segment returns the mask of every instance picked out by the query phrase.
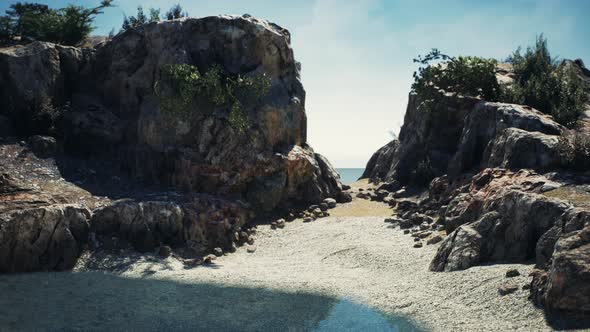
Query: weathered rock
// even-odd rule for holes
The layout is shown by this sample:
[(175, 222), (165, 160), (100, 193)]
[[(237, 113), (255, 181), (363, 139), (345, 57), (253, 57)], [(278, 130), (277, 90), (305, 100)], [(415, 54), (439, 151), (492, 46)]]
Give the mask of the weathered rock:
[(331, 198), (328, 198), (324, 199), (323, 203), (327, 204), (328, 208), (334, 208), (336, 207), (337, 201), (335, 199)]
[(557, 310), (565, 310), (586, 313), (590, 313), (590, 227), (587, 227), (582, 230), (573, 232), (566, 235), (557, 241), (552, 258), (552, 262), (546, 275), (539, 277), (537, 276), (533, 283), (534, 292), (539, 292), (538, 301), (550, 309)]
[(36, 208), (26, 209), (0, 214), (0, 272), (25, 272), (45, 270), (64, 270), (71, 269), (76, 262), (82, 250), (87, 242), (89, 229), (88, 222), (89, 211), (81, 207), (73, 205), (52, 205)]
[(29, 138), (29, 143), (32, 151), (38, 156), (42, 158), (49, 157), (53, 155), (57, 152), (58, 148), (57, 146), (57, 142), (55, 138), (48, 136), (36, 135)]
[(440, 242), (444, 239), (443, 238), (441, 235), (437, 234), (431, 237), (431, 238), (427, 240), (427, 245), (432, 245)]
[(506, 272), (506, 276), (507, 278), (511, 278), (515, 277), (520, 276), (520, 272), (516, 269), (511, 269)]
[[(545, 147), (552, 139), (549, 135), (560, 135), (563, 131), (563, 127), (556, 123), (548, 116), (526, 106), (486, 102), (475, 98), (447, 96), (434, 106), (436, 110), (428, 111), (418, 96), (411, 94), (398, 141), (393, 141), (378, 151), (371, 159), (366, 168), (367, 177), (377, 177), (386, 181), (398, 181), (403, 184), (412, 183), (422, 184), (430, 182), (431, 178), (447, 174), (456, 177), (465, 171), (484, 166), (491, 147), (486, 154), (486, 149), (506, 128), (518, 128), (528, 132), (538, 132), (545, 135), (535, 134), (538, 138), (533, 139), (511, 136), (511, 140), (523, 143), (528, 140)], [(542, 167), (548, 167), (554, 163), (553, 155), (550, 160), (538, 160)], [(509, 161), (516, 162), (517, 155), (503, 148), (508, 153)], [(501, 142), (497, 142), (497, 155), (500, 155)], [(378, 166), (376, 160), (387, 160)]]
[[(324, 157), (314, 152), (307, 144), (305, 94), (300, 81), (298, 65), (293, 56), (289, 32), (275, 24), (250, 17), (217, 16), (198, 19), (187, 19), (148, 24), (121, 33), (94, 52), (39, 42), (0, 50), (0, 99), (8, 101), (0, 116), (8, 116), (20, 134), (44, 134), (51, 130), (59, 130), (67, 152), (96, 155), (120, 162), (123, 169), (142, 182), (170, 186), (176, 189), (220, 195), (239, 194), (261, 209), (272, 210), (282, 202), (318, 202), (331, 196), (342, 202), (351, 199), (343, 191), (338, 174)], [(268, 93), (260, 102), (245, 102), (242, 106), (250, 124), (242, 135), (228, 121), (229, 109), (222, 107), (210, 109), (200, 103), (191, 104), (186, 117), (175, 117), (163, 111), (154, 88), (160, 79), (160, 67), (164, 64), (188, 64), (197, 66), (202, 73), (216, 65), (229, 75), (251, 76), (265, 74), (271, 83)], [(47, 119), (40, 125), (31, 122), (41, 107)], [(59, 128), (54, 121), (66, 107)]]
[(247, 252), (250, 253), (254, 253), (257, 249), (258, 248), (254, 245), (251, 245), (247, 247)]
[(166, 258), (170, 256), (172, 252), (172, 250), (170, 246), (164, 245), (165, 246), (160, 246), (158, 250), (158, 255), (163, 258)]
[(498, 289), (498, 293), (502, 296), (503, 296), (514, 293), (515, 292), (519, 289), (518, 285), (512, 284), (507, 284), (502, 286)]
[(219, 257), (223, 256), (223, 252), (224, 253), (222, 249), (218, 247), (217, 247), (213, 249), (213, 254), (218, 257)]

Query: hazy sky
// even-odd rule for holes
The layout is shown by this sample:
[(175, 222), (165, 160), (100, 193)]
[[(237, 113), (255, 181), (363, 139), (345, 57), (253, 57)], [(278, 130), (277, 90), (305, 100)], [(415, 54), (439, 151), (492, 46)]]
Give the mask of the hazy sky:
[[(552, 53), (563, 58), (581, 58), (590, 66), (590, 0), (553, 0), (447, 1), (439, 0), (405, 1), (383, 0), (299, 0), (295, 1), (275, 0), (199, 0), (195, 1), (161, 0), (115, 0), (117, 7), (109, 9), (96, 20), (96, 34), (107, 34), (113, 27), (119, 29), (124, 14), (133, 15), (137, 6), (162, 8), (162, 12), (178, 1), (194, 17), (222, 14), (249, 14), (272, 21), (290, 30), (296, 59), (302, 63), (302, 80), (307, 93), (308, 135), (309, 141), (316, 151), (325, 155), (337, 167), (363, 167), (373, 152), (390, 140), (389, 130), (398, 131), (402, 123), (413, 72), (416, 68), (411, 58), (427, 52), (433, 47), (452, 55), (460, 54), (504, 58), (520, 45), (526, 46), (533, 43), (537, 34), (546, 33)], [(96, 5), (100, 0), (69, 1), (74, 4)], [(68, 1), (38, 1), (60, 7)], [(0, 11), (4, 11), (13, 1), (1, 0)]]

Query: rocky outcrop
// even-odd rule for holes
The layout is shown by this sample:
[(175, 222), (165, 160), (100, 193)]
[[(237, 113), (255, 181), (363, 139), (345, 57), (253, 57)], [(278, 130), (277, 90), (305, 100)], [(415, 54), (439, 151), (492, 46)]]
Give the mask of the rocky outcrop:
[(211, 197), (195, 197), (187, 202), (179, 203), (167, 201), (150, 201), (140, 202), (128, 200), (119, 201), (95, 210), (91, 222), (91, 230), (96, 236), (99, 245), (114, 246), (113, 240), (128, 243), (136, 250), (142, 252), (153, 252), (158, 246), (167, 245), (174, 247), (188, 246), (196, 250), (200, 255), (219, 247), (229, 250), (235, 242), (239, 242), (241, 229), (248, 220), (249, 212), (246, 207), (238, 202), (232, 202)]
[(58, 270), (71, 269), (76, 262), (88, 238), (90, 210), (74, 205), (52, 205), (50, 206), (19, 210), (8, 213), (0, 214), (0, 272), (24, 272), (44, 270)]
[[(250, 17), (217, 16), (198, 19), (185, 19), (149, 24), (123, 32), (95, 51), (89, 51), (45, 43), (35, 43), (3, 49), (0, 53), (0, 78), (5, 82), (0, 89), (0, 96), (6, 97), (10, 106), (5, 113), (16, 123), (41, 117), (44, 125), (62, 139), (67, 152), (119, 160), (126, 171), (145, 183), (168, 186), (187, 191), (226, 195), (240, 194), (265, 210), (272, 210), (282, 203), (297, 200), (308, 203), (338, 196), (342, 190), (338, 178), (327, 161), (314, 152), (307, 144), (305, 104), (305, 92), (300, 81), (298, 65), (295, 61), (288, 31), (272, 23)], [(270, 81), (270, 88), (262, 101), (243, 105), (249, 125), (243, 134), (229, 124), (229, 110), (223, 107), (208, 110), (198, 103), (191, 104), (187, 117), (174, 117), (164, 112), (155, 91), (162, 66), (168, 64), (188, 64), (196, 66), (203, 73), (215, 66), (220, 66), (227, 75), (255, 76), (264, 74)], [(36, 133), (29, 124), (17, 130), (23, 134)], [(34, 110), (29, 110), (29, 105), (37, 105)]]
[[(524, 166), (537, 170), (542, 170), (560, 165), (561, 161), (558, 139), (564, 128), (545, 115), (527, 106), (487, 102), (475, 98), (448, 96), (435, 105), (429, 111), (417, 95), (411, 94), (403, 125), (399, 137), (399, 143), (392, 142), (378, 151), (370, 160), (365, 171), (365, 176), (374, 175), (386, 181), (398, 181), (405, 184), (411, 183), (428, 184), (432, 178), (446, 174), (456, 177), (467, 171), (477, 170), (486, 167), (504, 167), (517, 169)], [(538, 153), (534, 158), (525, 158)]]
[[(92, 51), (40, 42), (0, 49), (0, 96), (7, 104), (0, 111), (0, 166), (4, 167), (0, 181), (0, 212), (4, 247), (0, 247), (0, 256), (6, 258), (0, 271), (22, 271), (70, 268), (86, 239), (83, 233), (74, 233), (70, 214), (38, 211), (60, 211), (62, 205), (87, 206), (95, 213), (86, 217), (92, 236), (91, 246), (109, 248), (123, 243), (145, 253), (159, 246), (185, 247), (199, 253), (233, 249), (236, 243), (252, 242), (241, 229), (251, 217), (276, 210), (294, 211), (302, 205), (318, 204), (328, 198), (343, 202), (352, 199), (342, 188), (339, 177), (327, 159), (314, 151), (307, 142), (305, 93), (299, 77), (300, 65), (295, 61), (288, 31), (275, 24), (248, 16), (219, 16), (196, 19), (189, 18), (148, 24), (121, 33)], [(163, 65), (184, 64), (197, 67), (202, 76), (212, 68), (220, 68), (221, 75), (234, 78), (266, 76), (269, 81), (268, 92), (255, 100), (241, 99), (241, 128), (232, 124), (230, 107), (201, 103), (196, 96), (189, 104), (185, 116), (177, 116), (163, 110), (161, 97), (156, 93)], [(52, 244), (47, 250), (20, 243), (53, 226), (59, 231), (38, 241)], [(30, 232), (17, 226), (25, 219), (34, 226)], [(23, 265), (17, 265), (12, 248), (27, 247), (17, 252)], [(29, 210), (26, 218), (17, 213)], [(10, 139), (11, 134), (27, 139)]]
[(386, 179), (389, 171), (394, 159), (394, 155), (399, 145), (399, 141), (393, 140), (381, 148), (376, 152), (372, 156), (368, 162), (364, 171), (361, 178), (378, 179)]

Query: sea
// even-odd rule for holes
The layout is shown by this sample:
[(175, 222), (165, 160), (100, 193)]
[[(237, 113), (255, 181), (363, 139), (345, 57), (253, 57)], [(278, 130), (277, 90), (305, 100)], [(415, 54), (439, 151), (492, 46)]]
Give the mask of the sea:
[(341, 180), (341, 182), (345, 184), (349, 184), (357, 181), (362, 175), (364, 171), (364, 168), (336, 168), (336, 171), (340, 174)]

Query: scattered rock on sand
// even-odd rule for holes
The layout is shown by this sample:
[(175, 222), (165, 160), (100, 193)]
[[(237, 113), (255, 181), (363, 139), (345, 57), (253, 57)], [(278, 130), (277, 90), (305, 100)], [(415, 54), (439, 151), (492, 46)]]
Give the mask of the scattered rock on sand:
[(515, 292), (519, 289), (518, 285), (512, 284), (502, 285), (498, 290), (498, 293), (503, 296), (514, 293)]
[(423, 247), (423, 243), (421, 242), (416, 242), (413, 247), (416, 248), (421, 248)]
[(247, 252), (250, 253), (254, 253), (257, 249), (258, 248), (254, 245), (251, 245), (247, 247)]
[(323, 202), (330, 208), (335, 208), (337, 203), (335, 199), (331, 198), (325, 198)]
[(443, 237), (441, 235), (437, 234), (431, 237), (431, 238), (427, 240), (427, 245), (430, 245), (438, 243), (442, 241), (443, 239)]
[(221, 248), (217, 247), (213, 249), (213, 254), (214, 252), (215, 256), (219, 257), (223, 255), (223, 250)]
[(158, 255), (163, 258), (166, 258), (170, 256), (172, 252), (172, 250), (170, 246), (164, 245), (165, 246), (160, 246), (158, 251)]
[(509, 278), (520, 276), (520, 272), (516, 269), (511, 269), (506, 272), (506, 277)]

